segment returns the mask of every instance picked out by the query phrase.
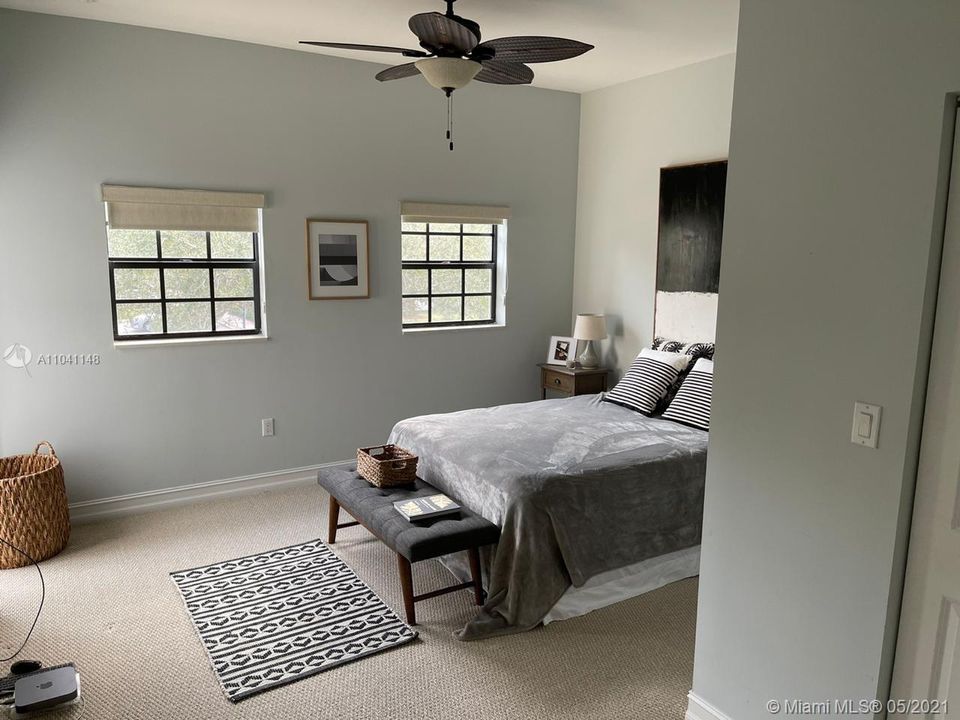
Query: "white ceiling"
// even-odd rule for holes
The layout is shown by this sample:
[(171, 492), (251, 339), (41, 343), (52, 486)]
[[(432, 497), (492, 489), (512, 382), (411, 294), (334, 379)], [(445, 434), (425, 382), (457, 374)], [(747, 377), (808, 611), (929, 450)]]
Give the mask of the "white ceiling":
[[(739, 0), (457, 0), (456, 13), (481, 23), (484, 39), (513, 35), (547, 35), (571, 38), (597, 46), (582, 57), (556, 63), (534, 65), (536, 86), (570, 91), (583, 92), (731, 53), (735, 50)], [(313, 52), (296, 43), (300, 40), (310, 40), (418, 47), (406, 24), (412, 13), (444, 10), (443, 0), (0, 0), (0, 6), (11, 8), (178, 31)], [(409, 61), (400, 55), (329, 50), (321, 52), (388, 65)]]

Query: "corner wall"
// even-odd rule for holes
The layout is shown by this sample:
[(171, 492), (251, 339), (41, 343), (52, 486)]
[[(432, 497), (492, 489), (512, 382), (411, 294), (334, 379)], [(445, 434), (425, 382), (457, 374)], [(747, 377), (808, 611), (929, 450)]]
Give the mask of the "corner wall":
[[(570, 322), (580, 105), (578, 95), (535, 88), (474, 84), (456, 95), (457, 150), (450, 153), (443, 139), (446, 107), (443, 96), (418, 78), (378, 84), (373, 64), (212, 38), (46, 15), (0, 10), (0, 350), (17, 341), (38, 353), (100, 354), (100, 366), (32, 366), (33, 377), (0, 363), (0, 453), (28, 452), (40, 438), (52, 441), (63, 459), (71, 502), (301, 467), (350, 457), (358, 446), (385, 441), (393, 422), (412, 415), (536, 399), (538, 371), (549, 335)], [(103, 210), (98, 191), (101, 182), (267, 192), (264, 226), (268, 341), (132, 349), (113, 346)], [(510, 205), (507, 328), (401, 334), (399, 202), (405, 200)], [(356, 218), (370, 220), (372, 297), (368, 300), (308, 302), (303, 227), (306, 217)], [(260, 418), (276, 417), (276, 437), (260, 438)]]
[[(720, 289), (716, 378), (707, 483), (693, 694), (734, 720), (768, 720), (767, 700), (884, 699), (888, 689), (918, 448), (918, 430), (929, 350), (930, 325), (941, 238), (946, 94), (960, 90), (960, 4), (887, 0), (743, 0), (741, 6)], [(859, 399), (884, 406), (879, 448), (872, 450), (850, 444), (853, 403)]]
[[(580, 147), (573, 313), (592, 312), (607, 314), (610, 338), (603, 343), (605, 365), (626, 369), (642, 347), (652, 342), (653, 332), (659, 205), (660, 167), (727, 158), (728, 149), (735, 55), (726, 56), (584, 94), (581, 101)], [(569, 330), (561, 325), (554, 332), (565, 335)]]

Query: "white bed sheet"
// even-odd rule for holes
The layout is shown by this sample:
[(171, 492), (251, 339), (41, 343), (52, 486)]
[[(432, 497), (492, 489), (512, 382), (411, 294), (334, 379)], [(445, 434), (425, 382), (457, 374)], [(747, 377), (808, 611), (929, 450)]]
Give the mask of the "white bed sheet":
[(543, 619), (544, 626), (554, 621), (567, 619), (586, 614), (592, 611), (651, 591), (676, 581), (699, 575), (700, 545), (695, 546), (596, 575), (579, 588), (571, 586)]

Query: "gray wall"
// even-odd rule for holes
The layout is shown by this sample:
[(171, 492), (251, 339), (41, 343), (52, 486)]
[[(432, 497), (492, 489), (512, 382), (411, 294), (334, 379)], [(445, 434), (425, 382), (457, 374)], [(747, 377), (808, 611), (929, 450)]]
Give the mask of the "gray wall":
[[(707, 482), (694, 692), (735, 720), (769, 718), (765, 705), (768, 698), (872, 698), (887, 691), (917, 450), (917, 425), (929, 345), (930, 313), (942, 221), (943, 139), (946, 94), (960, 89), (960, 3), (883, 0), (745, 0), (741, 5), (720, 295), (715, 395)], [(852, 406), (856, 399), (884, 405), (879, 450), (850, 445)]]
[[(379, 84), (371, 64), (176, 33), (0, 10), (0, 293), (0, 348), (19, 341), (38, 353), (100, 353), (98, 367), (33, 367), (33, 377), (0, 365), (0, 452), (23, 452), (43, 437), (53, 442), (64, 460), (71, 500), (83, 500), (349, 458), (359, 444), (382, 442), (395, 421), (411, 415), (533, 399), (548, 335), (567, 331), (571, 312), (579, 111), (578, 95), (531, 88), (475, 84), (456, 94), (456, 152), (445, 149), (445, 99), (419, 78)], [(268, 192), (264, 222), (268, 342), (116, 350), (112, 342), (103, 211), (98, 188), (101, 182)], [(507, 328), (401, 335), (398, 202), (402, 199), (511, 205)], [(307, 302), (303, 221), (309, 216), (370, 220), (372, 299)], [(276, 417), (276, 438), (260, 439), (262, 417)]]
[(584, 94), (581, 103), (580, 155), (574, 299), (574, 311), (608, 313), (611, 339), (604, 341), (605, 362), (611, 366), (625, 369), (653, 335), (657, 247), (660, 167), (726, 158), (729, 139), (735, 56), (726, 56)]

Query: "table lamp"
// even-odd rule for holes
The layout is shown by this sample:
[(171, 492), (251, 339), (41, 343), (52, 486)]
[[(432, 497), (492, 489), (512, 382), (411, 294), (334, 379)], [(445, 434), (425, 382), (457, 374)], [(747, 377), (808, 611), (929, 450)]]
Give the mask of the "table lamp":
[(601, 314), (577, 314), (574, 331), (574, 339), (585, 341), (585, 347), (578, 359), (582, 366), (591, 369), (599, 366), (599, 358), (595, 350), (593, 341), (605, 339), (607, 335), (605, 316)]

